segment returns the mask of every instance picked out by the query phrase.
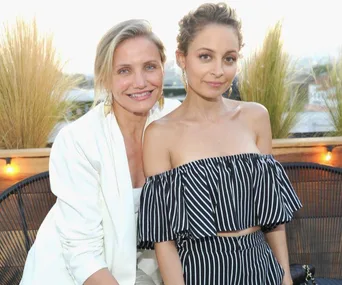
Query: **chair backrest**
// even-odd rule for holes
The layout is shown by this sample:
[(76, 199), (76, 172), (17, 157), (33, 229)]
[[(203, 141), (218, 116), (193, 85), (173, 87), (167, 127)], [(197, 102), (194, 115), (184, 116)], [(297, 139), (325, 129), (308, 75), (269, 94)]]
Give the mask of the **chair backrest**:
[(282, 163), (304, 207), (296, 213), (293, 221), (287, 225), (287, 238), (288, 242), (290, 263), (311, 264), (315, 265), (316, 269), (315, 276), (329, 278), (342, 278), (342, 169), (313, 163), (296, 163)]
[(48, 171), (30, 177), (21, 181), (4, 191), (0, 196), (0, 285), (12, 284), (11, 285), (19, 284), (22, 274), (27, 254), (35, 239), (38, 230), (45, 217), (57, 199), (50, 190), (49, 173)]

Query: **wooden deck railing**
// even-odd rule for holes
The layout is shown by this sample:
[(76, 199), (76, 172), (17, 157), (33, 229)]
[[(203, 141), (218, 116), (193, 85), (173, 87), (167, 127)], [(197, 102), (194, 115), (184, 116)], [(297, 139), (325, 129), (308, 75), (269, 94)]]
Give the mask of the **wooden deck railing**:
[[(338, 167), (342, 167), (342, 137), (327, 137), (323, 138), (305, 138), (277, 139), (273, 140), (273, 148), (272, 152), (276, 159), (282, 162), (314, 162)], [(43, 148), (39, 149), (0, 150), (0, 192), (17, 182), (25, 178), (44, 171), (48, 170), (48, 166), (50, 153), (50, 148)], [(3, 172), (6, 165), (6, 158), (11, 158), (11, 163), (13, 166), (18, 167), (18, 173), (10, 175)], [(328, 150), (332, 151), (330, 160), (326, 159)]]

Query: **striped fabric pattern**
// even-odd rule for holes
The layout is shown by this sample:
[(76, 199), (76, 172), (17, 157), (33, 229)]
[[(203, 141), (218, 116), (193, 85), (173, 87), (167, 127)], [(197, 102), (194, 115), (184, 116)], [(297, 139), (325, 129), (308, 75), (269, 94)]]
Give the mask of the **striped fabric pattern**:
[(267, 232), (280, 224), (290, 222), (293, 216), (293, 212), (298, 210), (302, 206), (281, 164), (270, 155), (265, 155), (254, 153), (247, 153), (227, 156), (205, 158), (190, 162), (154, 176), (148, 177), (141, 194), (141, 202), (138, 223), (138, 248), (152, 249), (154, 242), (160, 242), (170, 240), (176, 240), (178, 245), (183, 239), (198, 239), (217, 236), (217, 232), (236, 231), (255, 226), (261, 226), (263, 232)]
[(208, 237), (197, 240), (190, 239), (184, 240), (179, 248), (179, 255), (183, 268), (185, 285), (280, 285), (282, 282), (284, 271), (274, 256), (269, 246), (264, 239), (264, 234), (260, 231), (251, 234), (239, 237)]

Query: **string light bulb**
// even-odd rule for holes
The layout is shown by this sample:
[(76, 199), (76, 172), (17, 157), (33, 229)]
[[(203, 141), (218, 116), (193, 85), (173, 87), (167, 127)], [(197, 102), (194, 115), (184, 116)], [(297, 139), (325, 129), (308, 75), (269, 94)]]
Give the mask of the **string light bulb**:
[(332, 154), (333, 146), (328, 146), (326, 147), (327, 151), (325, 155), (325, 159), (327, 162), (331, 161), (332, 157)]
[(12, 164), (12, 158), (8, 157), (6, 158), (4, 158), (6, 162), (4, 169), (4, 173), (7, 175), (14, 175), (19, 171), (17, 166), (16, 168), (16, 166)]

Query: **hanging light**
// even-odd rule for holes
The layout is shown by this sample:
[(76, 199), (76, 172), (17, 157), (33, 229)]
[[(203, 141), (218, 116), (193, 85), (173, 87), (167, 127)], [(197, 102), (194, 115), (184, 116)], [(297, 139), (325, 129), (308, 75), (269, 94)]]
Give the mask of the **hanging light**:
[(330, 162), (332, 158), (332, 154), (333, 146), (330, 146), (330, 145), (326, 147), (326, 151), (325, 155), (324, 159), (325, 157), (325, 161)]
[(5, 159), (6, 163), (4, 169), (4, 173), (7, 175), (14, 175), (19, 172), (19, 170), (17, 166), (13, 165), (12, 160), (12, 158), (10, 157), (7, 157), (2, 159)]

